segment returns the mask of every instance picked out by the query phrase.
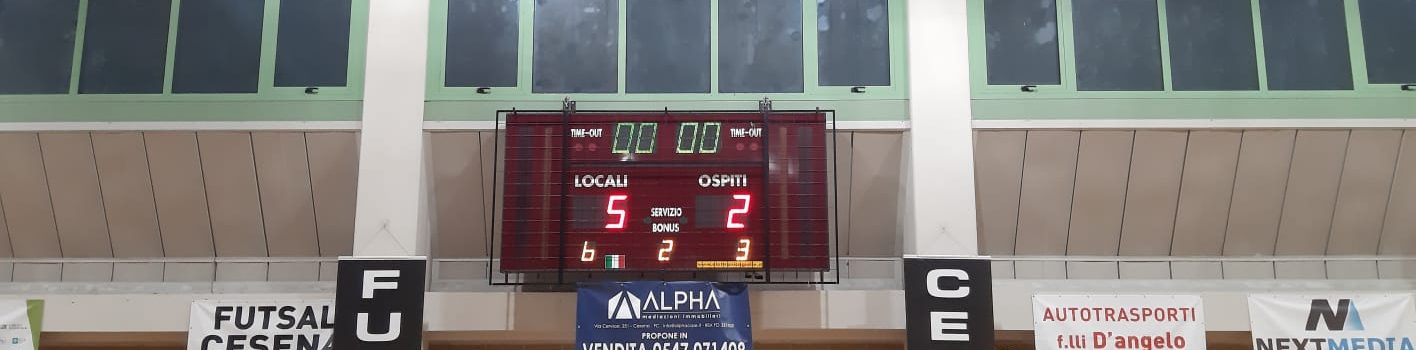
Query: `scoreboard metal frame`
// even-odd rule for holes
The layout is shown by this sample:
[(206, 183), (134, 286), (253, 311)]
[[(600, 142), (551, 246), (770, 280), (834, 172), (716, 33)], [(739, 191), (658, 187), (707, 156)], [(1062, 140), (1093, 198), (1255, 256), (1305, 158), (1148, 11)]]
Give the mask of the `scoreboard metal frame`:
[[(706, 110), (674, 111), (667, 108), (660, 110), (605, 110), (577, 111), (576, 102), (567, 99), (560, 110), (499, 110), (496, 119), (495, 161), (492, 211), (491, 230), (485, 243), (491, 259), (487, 267), (488, 282), (492, 285), (560, 286), (589, 281), (618, 280), (704, 280), (761, 284), (837, 284), (840, 280), (839, 228), (837, 218), (840, 214), (836, 184), (837, 175), (840, 170), (836, 162), (835, 112), (831, 110), (772, 110), (771, 101), (765, 99), (760, 102), (758, 110)], [(772, 228), (769, 209), (760, 210), (763, 215), (751, 220), (763, 220), (761, 231), (765, 254), (760, 268), (718, 270), (701, 268), (690, 270), (650, 271), (645, 270), (629, 271), (608, 270), (590, 271), (568, 269), (564, 261), (571, 258), (567, 253), (568, 206), (570, 193), (566, 188), (571, 180), (564, 166), (570, 162), (567, 143), (561, 143), (560, 217), (559, 230), (553, 246), (561, 263), (555, 269), (536, 271), (512, 270), (502, 272), (503, 254), (499, 240), (503, 234), (504, 188), (506, 184), (504, 145), (507, 134), (507, 120), (521, 114), (534, 115), (559, 114), (561, 120), (561, 140), (571, 140), (570, 122), (580, 117), (627, 115), (644, 115), (648, 113), (661, 113), (666, 115), (755, 114), (762, 124), (762, 191), (759, 205), (770, 208), (770, 190), (767, 185), (773, 174), (767, 170), (772, 158), (768, 153), (772, 133), (773, 117), (794, 114), (819, 114), (825, 118), (824, 134), (826, 171), (827, 248), (826, 267), (822, 269), (774, 269), (771, 263)]]

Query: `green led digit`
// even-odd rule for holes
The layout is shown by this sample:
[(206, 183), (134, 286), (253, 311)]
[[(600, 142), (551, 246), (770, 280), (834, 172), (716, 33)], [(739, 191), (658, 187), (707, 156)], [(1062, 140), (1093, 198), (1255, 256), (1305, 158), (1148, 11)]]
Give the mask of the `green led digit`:
[(629, 153), (633, 145), (635, 125), (634, 123), (618, 123), (616, 126), (614, 142), (612, 146), (612, 153)]
[(637, 131), (638, 139), (636, 150), (635, 153), (653, 153), (655, 148), (655, 143), (657, 135), (657, 123), (640, 123)]
[(679, 128), (677, 142), (677, 153), (693, 153), (695, 144), (697, 143), (698, 135), (698, 123), (681, 123)]
[(717, 122), (708, 122), (703, 125), (701, 136), (701, 143), (699, 146), (699, 153), (716, 153), (719, 146), (721, 126), (721, 124)]

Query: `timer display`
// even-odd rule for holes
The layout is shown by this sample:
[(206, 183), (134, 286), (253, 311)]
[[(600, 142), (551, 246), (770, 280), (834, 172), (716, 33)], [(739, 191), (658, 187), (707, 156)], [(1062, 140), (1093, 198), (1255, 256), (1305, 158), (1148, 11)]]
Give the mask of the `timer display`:
[(571, 115), (559, 113), (517, 113), (507, 116), (505, 129), (500, 267), (505, 272), (622, 270), (626, 271), (695, 270), (827, 270), (830, 258), (825, 119), (822, 113), (580, 113)]

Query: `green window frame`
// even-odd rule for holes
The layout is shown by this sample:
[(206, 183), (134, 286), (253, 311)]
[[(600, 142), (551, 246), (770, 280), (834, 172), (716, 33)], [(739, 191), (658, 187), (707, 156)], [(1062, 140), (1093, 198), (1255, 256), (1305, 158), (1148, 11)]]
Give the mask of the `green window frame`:
[[(80, 0), (68, 93), (61, 94), (0, 95), (0, 122), (13, 121), (33, 122), (38, 121), (272, 121), (298, 120), (302, 121), (359, 120), (358, 101), (362, 99), (367, 38), (369, 0), (351, 0), (347, 81), (345, 86), (317, 86), (318, 93), (308, 94), (305, 87), (275, 87), (276, 49), (281, 1), (299, 1), (295, 0), (266, 0), (263, 7), (262, 34), (257, 93), (172, 93), (172, 86), (181, 0), (172, 0), (168, 26), (164, 79), (161, 93), (147, 94), (79, 94), (79, 85), (89, 4), (92, 0)], [(324, 102), (316, 105), (290, 105), (295, 101)]]
[(1250, 2), (1259, 88), (1252, 91), (1177, 91), (1173, 89), (1166, 0), (1156, 0), (1164, 87), (1162, 91), (1079, 91), (1076, 82), (1077, 71), (1072, 6), (1073, 0), (1056, 0), (1060, 81), (1059, 85), (1037, 85), (1035, 91), (1023, 92), (1023, 85), (991, 85), (987, 83), (987, 50), (985, 36), (984, 0), (968, 0), (970, 73), (975, 119), (1116, 119), (1163, 118), (1411, 118), (1416, 107), (1416, 92), (1402, 91), (1399, 84), (1372, 84), (1368, 82), (1366, 58), (1362, 35), (1359, 0), (1343, 0), (1346, 32), (1353, 85), (1353, 90), (1284, 91), (1269, 89), (1259, 0), (1235, 0)]
[(445, 87), (448, 16), (449, 0), (431, 0), (426, 120), (493, 120), (498, 109), (558, 109), (560, 101), (566, 98), (591, 104), (581, 104), (579, 108), (630, 109), (661, 109), (667, 106), (674, 109), (740, 109), (764, 98), (772, 99), (778, 109), (812, 108), (835, 109), (842, 120), (906, 120), (907, 112), (906, 16), (906, 0), (888, 0), (890, 63), (890, 86), (866, 86), (863, 92), (852, 92), (851, 86), (823, 86), (818, 83), (818, 63), (817, 0), (802, 0), (803, 38), (803, 93), (719, 93), (719, 48), (718, 41), (719, 0), (710, 0), (710, 93), (627, 93), (625, 81), (626, 72), (627, 0), (619, 0), (618, 43), (618, 87), (616, 93), (535, 93), (531, 91), (532, 43), (535, 0), (518, 0), (518, 18), (517, 83), (515, 87), (495, 87), (485, 94), (477, 93), (478, 87)]

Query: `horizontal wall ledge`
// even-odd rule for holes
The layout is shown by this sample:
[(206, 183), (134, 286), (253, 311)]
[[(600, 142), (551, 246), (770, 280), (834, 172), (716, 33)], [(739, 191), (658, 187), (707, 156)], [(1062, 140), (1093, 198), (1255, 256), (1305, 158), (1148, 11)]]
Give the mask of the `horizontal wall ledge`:
[[(976, 129), (1174, 129), (1343, 129), (1366, 128), (1416, 128), (1416, 119), (1408, 118), (1378, 118), (1346, 119), (1325, 118), (1321, 119), (1028, 119), (1006, 120), (974, 120), (971, 125)], [(1412, 115), (1416, 117), (1416, 110), (1412, 110)]]
[[(911, 126), (910, 121), (838, 121), (834, 123), (835, 130), (856, 131), (902, 131), (909, 130)], [(423, 125), (424, 131), (486, 131), (493, 130), (496, 126), (496, 122), (490, 121), (424, 121)], [(827, 124), (832, 127), (832, 122)]]
[[(896, 122), (909, 120), (908, 100), (901, 99), (845, 100), (777, 100), (773, 99), (773, 108), (777, 110), (809, 110), (818, 109), (835, 111), (836, 122), (890, 121)], [(561, 110), (562, 101), (429, 101), (425, 102), (425, 121), (495, 121), (499, 112), (513, 109), (526, 110)], [(579, 111), (604, 111), (608, 110), (637, 111), (687, 111), (701, 110), (712, 111), (756, 111), (760, 98), (747, 100), (665, 100), (617, 101), (575, 100)]]
[(357, 121), (183, 121), (162, 122), (151, 121), (136, 121), (132, 122), (0, 122), (0, 131), (28, 131), (33, 132), (56, 131), (318, 131), (322, 130), (335, 131), (358, 131), (361, 127), (361, 122)]
[(1202, 120), (1217, 119), (1387, 119), (1416, 118), (1416, 92), (1409, 96), (1386, 97), (1238, 98), (1050, 98), (972, 99), (973, 120), (1091, 120), (1114, 119), (1195, 119)]

